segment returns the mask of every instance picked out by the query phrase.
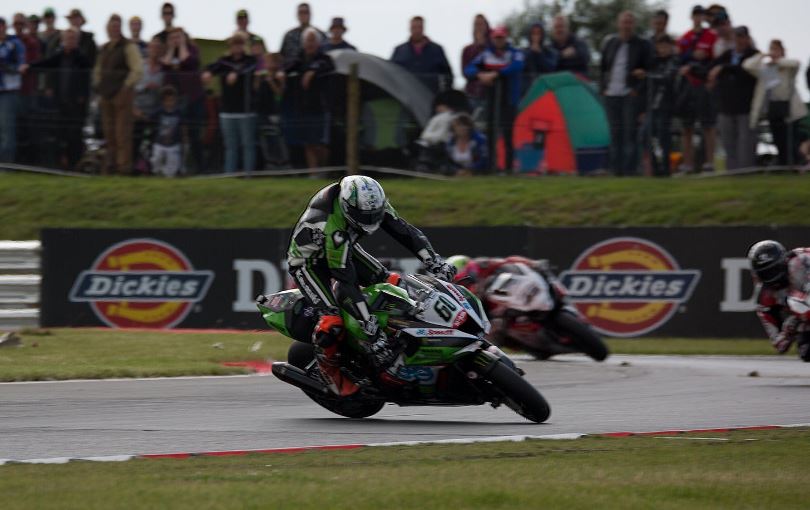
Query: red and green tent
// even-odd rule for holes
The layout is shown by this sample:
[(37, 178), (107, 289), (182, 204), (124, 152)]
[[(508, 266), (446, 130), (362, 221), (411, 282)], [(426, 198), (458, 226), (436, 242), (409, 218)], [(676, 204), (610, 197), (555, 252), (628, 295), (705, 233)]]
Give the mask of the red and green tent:
[(514, 164), (517, 171), (528, 173), (585, 173), (606, 167), (610, 135), (609, 127), (604, 108), (592, 87), (569, 72), (542, 75), (536, 79), (524, 96), (518, 108), (513, 131)]

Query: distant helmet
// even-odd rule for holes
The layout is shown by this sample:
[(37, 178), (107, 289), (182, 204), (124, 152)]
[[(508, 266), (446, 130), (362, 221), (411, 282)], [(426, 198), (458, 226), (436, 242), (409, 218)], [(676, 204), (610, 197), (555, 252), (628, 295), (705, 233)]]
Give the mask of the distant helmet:
[(471, 258), (465, 255), (454, 255), (446, 258), (446, 263), (455, 267), (457, 271), (457, 274), (461, 272), (468, 263), (470, 262)]
[(480, 267), (476, 261), (465, 255), (456, 255), (447, 259), (447, 263), (453, 265), (457, 270), (453, 281), (457, 284), (461, 285), (471, 290), (473, 290), (479, 279)]
[(386, 207), (386, 196), (380, 184), (372, 178), (364, 176), (350, 176), (343, 178), (340, 182), (340, 191), (339, 200), (341, 209), (349, 225), (359, 231), (370, 234), (378, 229), (384, 218)]
[(751, 269), (758, 279), (767, 287), (782, 287), (786, 285), (788, 272), (787, 261), (787, 252), (783, 245), (778, 242), (771, 240), (764, 240), (753, 245), (750, 249), (748, 255), (751, 265)]

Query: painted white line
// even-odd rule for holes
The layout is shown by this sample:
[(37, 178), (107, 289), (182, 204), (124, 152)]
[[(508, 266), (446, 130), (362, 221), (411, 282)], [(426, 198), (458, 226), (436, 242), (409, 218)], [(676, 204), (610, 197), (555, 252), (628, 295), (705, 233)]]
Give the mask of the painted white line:
[(101, 383), (106, 382), (158, 381), (175, 380), (191, 380), (222, 379), (245, 378), (258, 376), (258, 374), (235, 374), (233, 375), (218, 375), (200, 376), (154, 377), (132, 378), (73, 379), (61, 380), (29, 381), (0, 382), (0, 386), (9, 385), (46, 384), (80, 383), (91, 382)]
[(364, 445), (370, 447), (405, 446), (425, 445), (440, 444), (466, 444), (496, 442), (520, 442), (530, 440), (570, 440), (579, 439), (587, 434), (575, 433), (568, 433), (566, 434), (532, 435), (492, 436), (431, 440), (373, 443)]
[(137, 456), (133, 455), (113, 455), (111, 456), (105, 456), (85, 457), (73, 459), (71, 460), (78, 461), (103, 462), (122, 462), (134, 459)]
[(69, 457), (56, 457), (54, 458), (26, 459), (26, 460), (14, 461), (15, 462), (30, 464), (66, 464), (73, 459)]
[[(133, 459), (154, 456), (187, 455), (191, 457), (213, 455), (243, 455), (249, 453), (276, 453), (296, 451), (340, 450), (344, 447), (360, 448), (370, 447), (409, 446), (443, 444), (464, 444), (502, 442), (520, 442), (534, 440), (574, 440), (591, 435), (597, 436), (606, 435), (611, 433), (596, 433), (592, 434), (576, 433), (561, 433), (560, 434), (534, 435), (488, 436), (466, 438), (460, 438), (414, 441), (388, 442), (382, 443), (308, 446), (253, 449), (245, 450), (184, 453), (178, 452), (167, 454), (94, 456), (77, 458), (63, 457), (17, 460), (7, 459), (0, 459), (0, 465), (16, 463), (33, 464), (64, 464), (71, 461), (122, 462)], [(670, 436), (649, 436), (655, 432), (636, 432), (632, 433), (660, 439), (702, 440), (707, 441), (729, 441), (725, 438)], [(810, 423), (797, 424), (776, 425), (772, 427), (783, 428), (793, 428), (810, 427)], [(710, 430), (712, 429), (686, 429), (675, 432), (687, 433)], [(746, 427), (727, 427), (731, 431), (739, 430), (744, 432)]]

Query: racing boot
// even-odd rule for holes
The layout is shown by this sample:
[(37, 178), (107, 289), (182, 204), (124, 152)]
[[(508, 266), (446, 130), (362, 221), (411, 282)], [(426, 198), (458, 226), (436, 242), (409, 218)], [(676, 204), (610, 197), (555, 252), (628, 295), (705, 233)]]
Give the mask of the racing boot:
[(341, 371), (338, 353), (339, 344), (343, 336), (343, 323), (341, 317), (330, 315), (326, 315), (321, 317), (313, 333), (313, 342), (315, 346), (315, 358), (322, 377), (334, 394), (341, 397), (347, 397), (357, 392), (360, 388)]

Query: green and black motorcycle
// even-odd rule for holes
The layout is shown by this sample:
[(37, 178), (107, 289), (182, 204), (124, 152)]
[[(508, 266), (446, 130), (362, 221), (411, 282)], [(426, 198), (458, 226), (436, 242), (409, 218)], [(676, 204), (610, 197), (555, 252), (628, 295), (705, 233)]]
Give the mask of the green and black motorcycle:
[(490, 404), (494, 407), (504, 404), (530, 421), (541, 423), (548, 419), (551, 410), (543, 396), (523, 377), (523, 372), (496, 346), (484, 339), (490, 327), (480, 301), (465, 288), (425, 275), (407, 275), (399, 286), (383, 283), (364, 288), (370, 311), (398, 347), (396, 360), (386, 371), (385, 381), (381, 381), (366, 349), (367, 339), (356, 320), (347, 313), (342, 314), (348, 335), (341, 354), (341, 369), (362, 388), (350, 397), (338, 397), (329, 391), (315, 362), (313, 345), (304, 339), (296, 339), (291, 331), (290, 317), (306, 308), (299, 289), (258, 297), (257, 305), (268, 325), (294, 341), (288, 352), (288, 362), (275, 362), (271, 370), (277, 378), (301, 389), (313, 400), (333, 413), (350, 418), (364, 418), (377, 414), (387, 402), (403, 406), (458, 406)]

